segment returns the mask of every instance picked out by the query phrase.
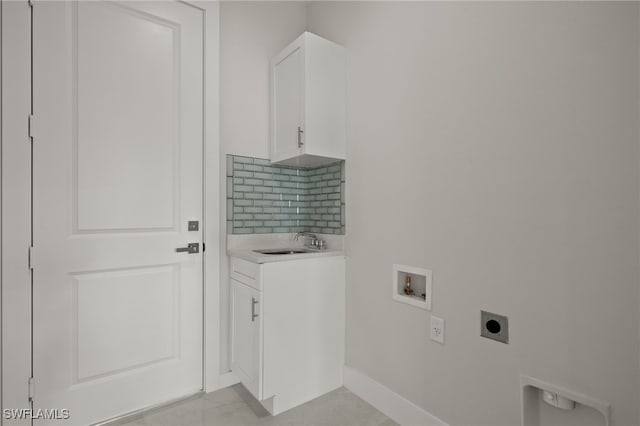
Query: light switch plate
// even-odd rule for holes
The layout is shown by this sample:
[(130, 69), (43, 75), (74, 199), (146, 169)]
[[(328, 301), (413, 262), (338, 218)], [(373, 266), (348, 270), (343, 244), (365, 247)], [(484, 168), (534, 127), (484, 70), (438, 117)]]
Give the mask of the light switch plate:
[(435, 316), (431, 316), (430, 325), (430, 339), (442, 344), (444, 344), (445, 324), (444, 319)]

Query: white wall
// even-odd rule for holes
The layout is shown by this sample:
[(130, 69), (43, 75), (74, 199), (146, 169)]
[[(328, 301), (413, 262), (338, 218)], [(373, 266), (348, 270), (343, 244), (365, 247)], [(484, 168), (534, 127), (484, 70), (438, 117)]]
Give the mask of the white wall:
[[(456, 3), (313, 2), (308, 11), (309, 30), (348, 47), (347, 243), (347, 363), (453, 425), (517, 425), (520, 421), (519, 375), (523, 373), (612, 403), (615, 425), (639, 425), (639, 294), (638, 4), (568, 3)], [(446, 319), (446, 345), (428, 341), (428, 313), (391, 300), (390, 283), (393, 262), (434, 269), (433, 313)], [(479, 337), (479, 311), (483, 309), (510, 316), (510, 343), (506, 345)]]
[(304, 31), (306, 26), (306, 5), (301, 2), (242, 2), (221, 2), (221, 136), (224, 152), (228, 153), (265, 158), (269, 158), (269, 60)]
[[(269, 62), (272, 57), (304, 31), (306, 26), (306, 5), (302, 2), (246, 2), (221, 2), (220, 11), (221, 135), (221, 236), (226, 235), (226, 154), (243, 155), (269, 159)], [(221, 370), (229, 369), (228, 300), (228, 258), (226, 254), (226, 240), (221, 238), (221, 346), (222, 350), (221, 363)]]

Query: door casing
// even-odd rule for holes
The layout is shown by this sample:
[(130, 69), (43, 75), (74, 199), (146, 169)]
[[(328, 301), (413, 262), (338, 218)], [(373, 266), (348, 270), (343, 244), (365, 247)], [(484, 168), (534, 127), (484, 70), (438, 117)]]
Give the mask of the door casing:
[[(0, 308), (2, 361), (0, 371), (2, 384), (1, 393), (2, 408), (28, 408), (28, 378), (31, 372), (31, 319), (30, 298), (31, 276), (29, 268), (28, 250), (31, 240), (30, 196), (31, 174), (31, 150), (28, 133), (28, 117), (31, 108), (30, 77), (30, 12), (27, 2), (15, 2), (1, 1), (0, 6), (1, 24), (1, 114), (1, 175), (0, 180), (2, 184), (0, 216), (1, 241)], [(0, 415), (0, 421), (3, 425), (12, 424), (31, 424), (27, 421), (7, 421)]]

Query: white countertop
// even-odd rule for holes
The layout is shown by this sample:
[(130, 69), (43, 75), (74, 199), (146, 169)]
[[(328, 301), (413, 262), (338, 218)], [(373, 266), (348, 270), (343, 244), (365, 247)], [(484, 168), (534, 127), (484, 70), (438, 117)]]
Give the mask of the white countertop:
[[(329, 249), (322, 251), (315, 251), (306, 253), (279, 255), (274, 255), (264, 254), (256, 252), (252, 249), (242, 248), (244, 249), (234, 249), (228, 250), (229, 256), (246, 260), (250, 262), (259, 264), (266, 263), (287, 261), (307, 259), (322, 257), (340, 256), (344, 256), (344, 251), (342, 250)], [(277, 247), (285, 250), (289, 249), (294, 250), (300, 249), (300, 247)]]
[(327, 249), (320, 252), (280, 255), (271, 255), (254, 252), (253, 250), (273, 249), (292, 250), (306, 249), (303, 244), (308, 241), (304, 238), (295, 239), (296, 233), (285, 233), (281, 234), (258, 234), (236, 235), (227, 235), (227, 255), (243, 259), (253, 263), (267, 263), (332, 256), (344, 256), (344, 236), (340, 235), (317, 234), (327, 243)]

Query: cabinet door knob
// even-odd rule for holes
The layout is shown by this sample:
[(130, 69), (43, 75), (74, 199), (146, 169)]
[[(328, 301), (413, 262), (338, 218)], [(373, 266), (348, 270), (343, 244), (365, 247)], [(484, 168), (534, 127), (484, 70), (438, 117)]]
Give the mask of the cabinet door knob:
[(252, 316), (251, 320), (253, 323), (258, 316), (259, 315), (255, 313), (255, 306), (258, 302), (259, 303), (256, 299), (252, 297), (252, 305), (251, 312)]
[(300, 148), (304, 144), (302, 141), (302, 135), (304, 132), (299, 125), (297, 129), (298, 131), (298, 135), (297, 133), (298, 141), (298, 147)]

